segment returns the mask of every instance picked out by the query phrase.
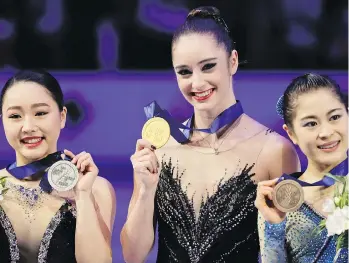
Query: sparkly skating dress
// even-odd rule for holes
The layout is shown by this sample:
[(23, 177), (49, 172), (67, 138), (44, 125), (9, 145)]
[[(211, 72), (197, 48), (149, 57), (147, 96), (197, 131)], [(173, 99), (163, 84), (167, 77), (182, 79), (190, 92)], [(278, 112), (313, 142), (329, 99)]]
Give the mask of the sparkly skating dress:
[(243, 115), (242, 119), (232, 125), (231, 130), (226, 132), (226, 136), (222, 143), (217, 155), (211, 147), (204, 147), (193, 144), (179, 144), (171, 138), (166, 146), (156, 151), (161, 168), (160, 177), (155, 197), (155, 221), (158, 226), (158, 244), (157, 263), (231, 263), (253, 263), (258, 261), (259, 246), (257, 224), (257, 211), (254, 205), (256, 194), (256, 181), (269, 179), (260, 177), (261, 165), (259, 161), (259, 157), (267, 141), (275, 135), (264, 127), (256, 126), (249, 117)]
[[(13, 224), (13, 222), (23, 235), (20, 238), (25, 241), (25, 235), (31, 236), (36, 231), (34, 222), (32, 227), (24, 227), (31, 219), (30, 215), (33, 211), (38, 218), (41, 214), (41, 211), (46, 211), (44, 206), (37, 205), (36, 201), (42, 204), (47, 201), (44, 196), (40, 188), (29, 189), (12, 183), (6, 183), (10, 190), (4, 196), (4, 200), (0, 201), (0, 263), (7, 263), (76, 263), (75, 254), (75, 239), (76, 217), (76, 209), (66, 200), (54, 215), (49, 222), (40, 242), (36, 254), (32, 251), (28, 252), (26, 245), (22, 246), (27, 242), (20, 243)], [(24, 210), (28, 216), (20, 219), (21, 215), (18, 211)], [(8, 216), (6, 210), (12, 216)]]

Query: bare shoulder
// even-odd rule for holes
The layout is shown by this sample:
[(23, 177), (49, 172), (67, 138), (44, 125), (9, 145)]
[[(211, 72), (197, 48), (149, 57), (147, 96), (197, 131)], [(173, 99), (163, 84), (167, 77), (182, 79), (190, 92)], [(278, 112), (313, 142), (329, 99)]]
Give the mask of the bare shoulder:
[(245, 116), (245, 122), (247, 122), (251, 128), (256, 130), (261, 131), (266, 135), (265, 140), (265, 145), (264, 150), (265, 152), (269, 152), (273, 154), (276, 150), (294, 150), (294, 148), (292, 144), (288, 139), (277, 133), (273, 130), (267, 127), (250, 117), (246, 115)]
[(269, 129), (265, 126), (246, 114), (243, 114), (239, 121), (241, 126), (245, 129), (244, 135), (247, 137), (255, 136), (255, 135), (263, 133), (267, 134), (268, 133), (270, 129)]
[(282, 154), (288, 154), (286, 153), (296, 154), (296, 152), (295, 148), (291, 142), (286, 138), (279, 134), (273, 131), (271, 131), (267, 133), (268, 137), (265, 145), (263, 150), (265, 155), (272, 156)]
[(110, 190), (114, 191), (114, 189), (112, 185), (106, 178), (99, 176), (97, 176), (93, 185), (93, 191), (97, 193), (99, 192), (110, 191)]
[(279, 177), (284, 173), (289, 174), (300, 171), (300, 163), (298, 155), (294, 146), (288, 139), (275, 132), (271, 132), (267, 134), (267, 139), (265, 143), (261, 152), (260, 159), (261, 162), (267, 172), (269, 177), (268, 179), (273, 179)]
[(116, 213), (116, 197), (114, 189), (111, 183), (106, 179), (102, 177), (98, 176), (95, 181), (93, 185), (92, 191), (98, 211), (102, 217), (109, 231), (111, 232), (113, 227)]
[(108, 197), (113, 200), (115, 200), (116, 199), (114, 187), (112, 185), (108, 180), (98, 175), (93, 185), (92, 191), (95, 197), (102, 197), (100, 196)]
[(267, 127), (250, 118), (249, 121), (251, 127), (256, 127), (256, 129), (262, 129), (260, 134), (262, 134), (263, 141), (263, 145), (258, 158), (258, 161), (260, 169), (260, 180), (267, 180), (275, 178), (280, 176), (285, 173), (289, 174), (300, 171), (300, 163), (298, 155), (294, 146), (291, 141)]

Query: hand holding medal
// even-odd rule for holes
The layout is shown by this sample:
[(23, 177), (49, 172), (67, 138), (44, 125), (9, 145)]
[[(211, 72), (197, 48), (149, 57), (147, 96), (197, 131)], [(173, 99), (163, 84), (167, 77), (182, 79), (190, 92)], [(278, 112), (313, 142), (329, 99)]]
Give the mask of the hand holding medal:
[[(275, 224), (280, 223), (284, 220), (286, 216), (286, 212), (281, 211), (273, 202), (274, 197), (275, 193), (274, 192), (275, 186), (278, 180), (278, 178), (277, 178), (273, 180), (263, 181), (258, 183), (257, 191), (257, 195), (255, 203), (255, 205), (263, 216), (263, 217), (267, 222)], [(281, 199), (280, 198), (280, 203), (282, 203), (283, 204)]]
[(156, 189), (159, 177), (158, 171), (159, 165), (158, 159), (154, 152), (154, 150), (162, 147), (166, 144), (170, 137), (170, 127), (166, 120), (162, 118), (158, 117), (151, 117), (144, 125), (142, 131), (142, 138), (137, 141), (136, 149), (135, 153), (131, 157), (131, 161), (133, 166), (135, 178), (143, 189)]
[(55, 163), (49, 168), (48, 173), (48, 180), (52, 188), (58, 192), (66, 192), (73, 189), (75, 193), (83, 191), (86, 192), (92, 192), (92, 186), (98, 174), (98, 169), (89, 153), (82, 152), (75, 156), (71, 151), (65, 150), (64, 149), (64, 153), (63, 158), (65, 154), (72, 161), (62, 160)]
[[(304, 201), (304, 196), (303, 187), (310, 187), (314, 186), (329, 187), (335, 183), (334, 179), (326, 175), (319, 181), (312, 183), (308, 183), (289, 175), (284, 174), (279, 178), (273, 180), (258, 182), (257, 196), (255, 204), (263, 216), (265, 220), (271, 223), (280, 223), (285, 217), (287, 212), (294, 212), (300, 208)], [(335, 174), (338, 176), (346, 176), (348, 173), (348, 159), (345, 159), (328, 173)]]

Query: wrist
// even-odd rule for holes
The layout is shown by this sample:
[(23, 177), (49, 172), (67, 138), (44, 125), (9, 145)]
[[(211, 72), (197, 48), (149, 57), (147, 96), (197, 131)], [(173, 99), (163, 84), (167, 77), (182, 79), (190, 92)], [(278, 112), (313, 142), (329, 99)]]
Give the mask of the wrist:
[(79, 201), (89, 200), (93, 200), (93, 196), (92, 191), (77, 191), (75, 196), (75, 200), (78, 202)]
[(145, 200), (150, 199), (148, 198), (154, 199), (157, 187), (150, 187), (150, 188), (143, 186), (141, 186), (139, 192), (139, 196), (141, 200)]

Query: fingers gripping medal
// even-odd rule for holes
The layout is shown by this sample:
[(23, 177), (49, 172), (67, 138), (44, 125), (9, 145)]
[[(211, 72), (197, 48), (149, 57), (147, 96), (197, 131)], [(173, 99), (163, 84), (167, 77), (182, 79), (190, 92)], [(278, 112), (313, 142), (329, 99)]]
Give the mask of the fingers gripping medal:
[(289, 212), (293, 212), (300, 208), (304, 201), (304, 194), (302, 186), (297, 182), (293, 180), (284, 180), (277, 184), (273, 192), (273, 202), (276, 208), (277, 208), (281, 211), (286, 213)]
[(70, 190), (74, 188), (74, 187), (77, 183), (79, 178), (79, 174), (78, 170), (75, 165), (70, 162), (71, 161), (62, 160), (55, 163), (49, 168), (48, 173), (48, 180), (53, 189), (54, 189), (59, 192), (62, 192)]
[(159, 117), (155, 117), (150, 119), (144, 124), (142, 131), (142, 138), (147, 140), (150, 142), (158, 149), (165, 145), (168, 141), (170, 137), (170, 127), (168, 123), (165, 119)]

